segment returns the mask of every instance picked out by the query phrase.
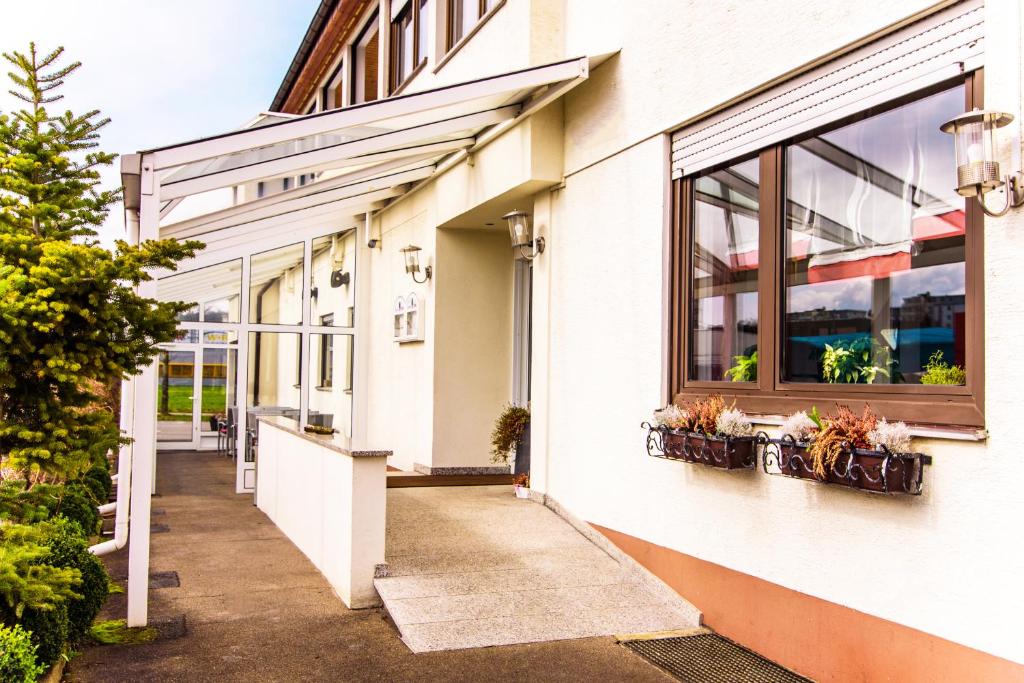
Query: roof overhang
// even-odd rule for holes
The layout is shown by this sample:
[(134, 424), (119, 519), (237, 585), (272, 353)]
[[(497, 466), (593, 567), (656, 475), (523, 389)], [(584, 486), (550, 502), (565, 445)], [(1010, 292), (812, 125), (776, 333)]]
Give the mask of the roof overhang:
[(142, 190), (140, 168), (153, 173), (152, 191), (162, 204), (161, 218), (169, 218), (179, 202), (198, 195), (209, 195), (261, 181), (318, 174), (318, 181), (255, 200), (236, 203), (188, 219), (160, 224), (160, 237), (203, 240), (207, 245), (200, 260), (215, 258), (211, 252), (272, 237), (285, 230), (293, 234), (311, 227), (344, 229), (452, 163), (458, 153), (480, 147), (589, 78), (590, 68), (608, 57), (576, 58), (464, 83), (322, 113), (277, 119), (275, 114), (260, 115), (248, 128), (126, 156), (122, 166), (126, 198), (137, 203)]

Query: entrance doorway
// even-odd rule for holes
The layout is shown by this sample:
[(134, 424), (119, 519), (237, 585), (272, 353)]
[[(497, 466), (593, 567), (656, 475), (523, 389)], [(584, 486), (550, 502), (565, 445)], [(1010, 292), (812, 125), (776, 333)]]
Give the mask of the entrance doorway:
[(237, 370), (237, 334), (233, 332), (185, 330), (181, 332), (186, 341), (161, 346), (158, 361), (157, 403), (157, 444), (160, 449), (207, 450), (226, 448), (228, 425), (234, 422), (233, 415), (237, 410), (236, 386)]

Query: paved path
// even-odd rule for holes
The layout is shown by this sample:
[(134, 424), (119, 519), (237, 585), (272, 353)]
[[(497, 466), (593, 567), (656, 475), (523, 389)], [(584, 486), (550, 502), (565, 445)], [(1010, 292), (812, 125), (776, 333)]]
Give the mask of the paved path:
[[(152, 571), (177, 571), (181, 586), (151, 590), (151, 620), (168, 625), (156, 642), (138, 646), (90, 647), (72, 661), (67, 680), (84, 682), (147, 681), (540, 681), (669, 681), (664, 674), (607, 637), (506, 647), (412, 654), (382, 610), (347, 610), (313, 566), (246, 497), (233, 494), (234, 468), (230, 461), (212, 454), (161, 453), (158, 463), (158, 496), (153, 499), (153, 523), (165, 525), (168, 531), (152, 535)], [(127, 548), (105, 559), (116, 580), (125, 579)], [(116, 595), (107, 603), (104, 618), (124, 618), (124, 595)]]
[(652, 592), (638, 577), (580, 534), (575, 528), (540, 503), (515, 498), (510, 486), (481, 486), (389, 489), (386, 552), (391, 576), (375, 580), (376, 587), (407, 645), (415, 652), (421, 652), (693, 628), (698, 626), (699, 614), (685, 601)]

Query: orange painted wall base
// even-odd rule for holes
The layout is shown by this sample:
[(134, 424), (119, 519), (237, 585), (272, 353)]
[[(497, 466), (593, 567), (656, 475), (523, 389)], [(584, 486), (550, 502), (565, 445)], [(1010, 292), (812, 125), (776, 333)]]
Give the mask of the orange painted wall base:
[(704, 625), (782, 665), (817, 681), (892, 681), (909, 682), (1024, 681), (1024, 666), (902, 625), (833, 603), (594, 524), (590, 525), (704, 612)]

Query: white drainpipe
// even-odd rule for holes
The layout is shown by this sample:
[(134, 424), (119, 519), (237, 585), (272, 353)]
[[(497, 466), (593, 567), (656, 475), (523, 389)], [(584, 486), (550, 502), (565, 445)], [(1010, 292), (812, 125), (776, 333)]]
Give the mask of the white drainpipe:
[[(92, 554), (99, 556), (111, 553), (123, 548), (128, 539), (133, 448), (130, 444), (120, 447), (118, 462), (118, 473), (112, 477), (112, 481), (116, 481), (118, 485), (116, 502), (99, 506), (100, 514), (116, 511), (113, 539), (88, 547)], [(134, 403), (135, 385), (134, 381), (122, 382), (120, 414), (120, 426), (123, 432), (132, 433), (134, 420)], [(138, 243), (138, 210), (126, 210), (127, 229), (131, 243)]]

